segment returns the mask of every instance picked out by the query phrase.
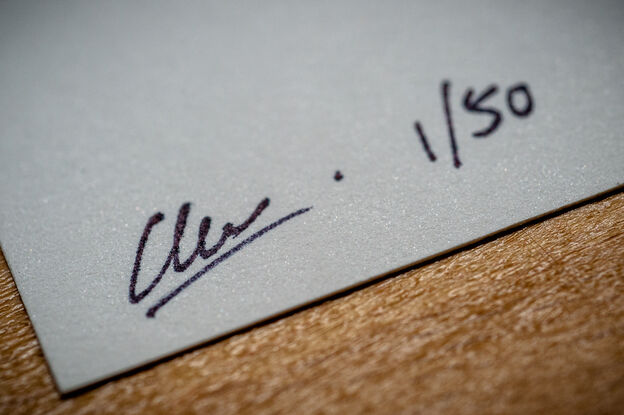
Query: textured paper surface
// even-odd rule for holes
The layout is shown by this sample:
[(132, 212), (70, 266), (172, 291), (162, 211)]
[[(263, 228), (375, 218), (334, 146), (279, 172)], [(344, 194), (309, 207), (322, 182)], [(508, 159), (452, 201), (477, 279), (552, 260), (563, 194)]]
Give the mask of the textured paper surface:
[[(195, 345), (593, 195), (622, 185), (624, 174), (624, 27), (624, 7), (618, 2), (379, 2), (333, 2), (191, 3), (124, 2), (103, 4), (6, 2), (0, 6), (0, 242), (60, 391), (68, 392)], [(240, 226), (266, 197), (271, 202), (237, 238), (228, 238), (219, 252), (208, 259), (199, 258), (183, 273), (169, 268), (156, 288), (134, 305), (129, 300), (129, 287), (141, 236), (149, 219), (159, 211), (165, 215), (148, 237), (138, 274), (137, 291), (145, 290), (170, 253), (179, 207), (191, 203), (179, 256), (183, 262), (194, 250), (202, 217), (212, 218), (205, 249), (217, 242), (227, 221)], [(491, 124), (492, 116), (464, 109), (465, 90), (474, 88), (474, 98), (494, 83), (499, 90), (481, 105), (498, 110), (503, 118), (496, 131), (484, 139), (471, 135)], [(509, 88), (524, 83), (529, 86), (534, 106), (527, 117), (514, 115), (505, 99)], [(149, 309), (225, 252), (232, 253), (148, 317)], [(454, 167), (442, 88), (445, 80), (461, 168)], [(431, 163), (413, 126), (419, 120), (437, 161)], [(259, 235), (268, 225), (310, 206), (308, 210)], [(259, 234), (239, 250), (230, 249)], [(335, 181), (337, 169), (345, 177)]]

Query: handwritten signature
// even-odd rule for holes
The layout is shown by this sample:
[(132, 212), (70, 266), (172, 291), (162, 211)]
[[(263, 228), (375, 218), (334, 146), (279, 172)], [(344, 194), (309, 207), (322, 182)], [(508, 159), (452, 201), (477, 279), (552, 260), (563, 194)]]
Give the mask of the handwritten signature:
[[(205, 240), (211, 227), (211, 218), (207, 216), (202, 219), (199, 226), (196, 248), (185, 261), (180, 261), (180, 243), (184, 233), (188, 216), (191, 208), (191, 203), (185, 203), (180, 207), (174, 231), (172, 247), (159, 273), (144, 290), (137, 293), (136, 286), (141, 267), (143, 253), (153, 227), (165, 219), (165, 215), (159, 211), (148, 219), (139, 242), (129, 286), (129, 301), (134, 304), (138, 303), (148, 296), (151, 292), (161, 281), (173, 263), (173, 270), (178, 273), (186, 271), (194, 262), (199, 257), (205, 260), (217, 255), (228, 239), (235, 239), (245, 231), (262, 213), (269, 206), (270, 198), (265, 198), (260, 202), (252, 213), (244, 222), (237, 226), (228, 222), (223, 226), (221, 237), (212, 247), (206, 249)], [(290, 220), (311, 210), (312, 206), (292, 212), (252, 234), (232, 248), (218, 256), (197, 272), (160, 299), (147, 311), (146, 316), (151, 318), (155, 317), (156, 312), (192, 284), (211, 270), (243, 248), (272, 230)]]

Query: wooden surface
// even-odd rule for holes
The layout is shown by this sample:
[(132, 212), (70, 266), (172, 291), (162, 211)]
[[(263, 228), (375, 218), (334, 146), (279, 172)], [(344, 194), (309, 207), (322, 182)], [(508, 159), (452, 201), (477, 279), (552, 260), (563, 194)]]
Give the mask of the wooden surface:
[(54, 387), (39, 346), (3, 258), (0, 255), (0, 411), (5, 414), (87, 412), (122, 414), (141, 413), (331, 413), (542, 413), (583, 414), (624, 413), (624, 193), (619, 193), (507, 234), (378, 283), (207, 346), (69, 398), (61, 399)]

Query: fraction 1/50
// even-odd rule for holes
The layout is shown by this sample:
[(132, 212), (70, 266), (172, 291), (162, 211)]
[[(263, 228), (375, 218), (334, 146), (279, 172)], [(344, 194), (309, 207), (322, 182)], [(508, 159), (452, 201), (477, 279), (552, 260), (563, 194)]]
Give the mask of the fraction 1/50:
[[(498, 92), (498, 86), (492, 83), (482, 92), (475, 97), (473, 88), (469, 88), (465, 91), (462, 103), (465, 110), (472, 113), (481, 113), (490, 115), (491, 119), (490, 123), (487, 127), (472, 133), (475, 138), (484, 138), (494, 133), (499, 127), (503, 119), (502, 111), (497, 108), (488, 105), (484, 102)], [(506, 97), (507, 105), (510, 112), (515, 116), (521, 118), (528, 117), (533, 111), (534, 106), (533, 99), (528, 84), (524, 83), (518, 83), (507, 88)], [(444, 80), (441, 85), (441, 91), (444, 113), (446, 120), (453, 158), (454, 166), (458, 169), (462, 164), (459, 157), (458, 149), (450, 103), (450, 90), (451, 84), (449, 80)], [(419, 137), (424, 150), (431, 162), (436, 161), (436, 156), (431, 148), (420, 121), (415, 121), (414, 126), (415, 130)], [(524, 96), (523, 104), (518, 106), (517, 97)]]

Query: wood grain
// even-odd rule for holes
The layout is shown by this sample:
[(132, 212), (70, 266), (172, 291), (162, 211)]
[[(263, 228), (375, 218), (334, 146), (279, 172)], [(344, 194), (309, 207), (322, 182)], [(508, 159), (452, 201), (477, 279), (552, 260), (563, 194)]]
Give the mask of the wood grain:
[(507, 234), (410, 271), (207, 346), (69, 398), (60, 398), (54, 387), (39, 346), (3, 258), (0, 255), (0, 412), (8, 414), (33, 413), (245, 413), (477, 413), (545, 413), (586, 414), (623, 413), (624, 401), (624, 194), (619, 193)]

